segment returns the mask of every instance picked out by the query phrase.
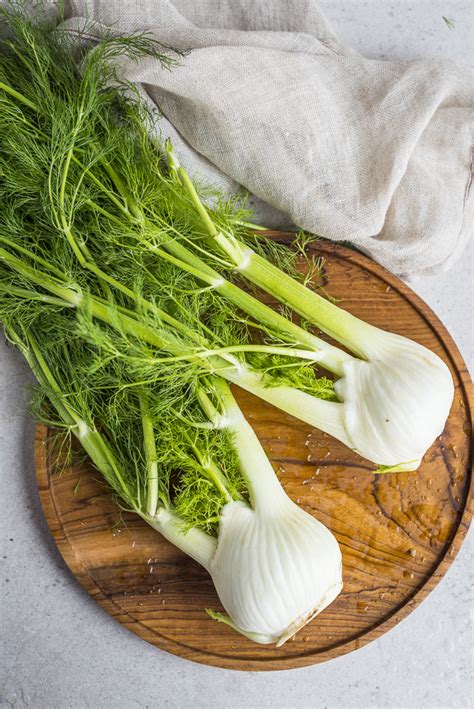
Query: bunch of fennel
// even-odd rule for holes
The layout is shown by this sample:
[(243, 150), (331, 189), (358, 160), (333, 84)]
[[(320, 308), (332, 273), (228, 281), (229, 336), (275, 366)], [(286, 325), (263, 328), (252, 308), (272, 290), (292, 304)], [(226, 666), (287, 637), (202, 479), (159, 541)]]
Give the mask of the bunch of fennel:
[[(147, 135), (153, 120), (132, 88), (119, 82), (113, 62), (123, 51), (134, 57), (147, 52), (170, 64), (171, 56), (145, 37), (106, 38), (90, 51), (73, 51), (71, 37), (15, 12), (0, 10), (10, 32), (0, 51), (0, 290), (4, 293), (0, 315), (8, 335), (24, 352), (64, 426), (76, 434), (93, 461), (123, 501), (209, 570), (234, 626), (261, 641), (283, 640), (340, 591), (340, 554), (333, 536), (289, 501), (223, 380), (230, 381), (333, 435), (374, 462), (392, 469), (413, 469), (444, 424), (452, 398), (452, 381), (444, 364), (433, 353), (401, 337), (385, 333), (359, 321), (306, 287), (296, 273), (291, 253), (247, 234), (246, 214), (237, 203), (211, 194), (213, 209), (207, 208), (169, 146), (169, 170)], [(91, 391), (113, 391), (114, 403), (128, 390), (135, 391), (135, 403), (115, 411), (83, 394), (72, 376), (89, 353), (88, 347), (101, 353), (89, 374)], [(240, 475), (230, 480), (217, 464), (221, 456), (199, 458), (194, 440), (183, 435), (182, 424), (206, 437), (205, 451), (227, 430)], [(172, 462), (161, 459), (156, 433), (166, 427), (177, 434)], [(60, 359), (46, 346), (54, 328), (62, 332), (66, 321), (75, 344), (63, 340)], [(280, 300), (285, 307), (275, 311), (242, 287), (244, 280)], [(167, 464), (185, 470), (179, 495), (171, 500)], [(267, 539), (275, 554), (263, 562), (257, 545), (245, 542), (254, 534)], [(120, 435), (103, 434), (127, 412), (133, 412), (133, 430), (120, 428)], [(312, 322), (356, 354), (352, 356), (309, 331)], [(308, 328), (294, 322), (286, 312), (287, 305), (309, 323)], [(185, 403), (187, 396), (208, 420), (197, 420)], [(244, 583), (244, 568), (256, 579), (253, 590)], [(315, 551), (310, 562), (302, 560), (307, 554), (306, 535)], [(267, 506), (260, 485), (275, 491)], [(317, 374), (316, 365), (325, 368), (337, 381)], [(113, 364), (107, 385), (99, 378)], [(132, 472), (144, 483), (129, 486)], [(136, 451), (142, 451), (143, 465), (137, 469)], [(141, 442), (128, 447), (140, 429)], [(297, 586), (285, 591), (291, 577)], [(295, 535), (289, 547), (286, 534)]]

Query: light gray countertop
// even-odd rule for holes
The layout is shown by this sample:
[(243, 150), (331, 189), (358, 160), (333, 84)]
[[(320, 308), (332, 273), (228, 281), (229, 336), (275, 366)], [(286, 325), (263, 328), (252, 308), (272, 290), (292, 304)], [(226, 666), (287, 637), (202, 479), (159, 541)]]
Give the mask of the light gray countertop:
[[(238, 673), (197, 665), (160, 651), (142, 641), (110, 618), (79, 586), (63, 563), (44, 521), (36, 490), (33, 466), (33, 424), (26, 411), (31, 378), (19, 354), (7, 346), (0, 335), (0, 478), (1, 482), (0, 541), (1, 582), (0, 629), (0, 707), (33, 707), (37, 709), (126, 709), (152, 707), (318, 708), (442, 709), (472, 706), (472, 580), (474, 536), (472, 528), (459, 554), (443, 580), (420, 607), (382, 638), (351, 654), (315, 667), (274, 673)], [(406, 59), (437, 54), (471, 63), (472, 10), (469, 2), (446, 0), (387, 1), (325, 0), (319, 3), (338, 33), (348, 44), (371, 57)], [(410, 283), (446, 324), (468, 364), (473, 362), (472, 311), (472, 242), (459, 263), (448, 273)], [(455, 19), (455, 28), (449, 31), (441, 16)]]

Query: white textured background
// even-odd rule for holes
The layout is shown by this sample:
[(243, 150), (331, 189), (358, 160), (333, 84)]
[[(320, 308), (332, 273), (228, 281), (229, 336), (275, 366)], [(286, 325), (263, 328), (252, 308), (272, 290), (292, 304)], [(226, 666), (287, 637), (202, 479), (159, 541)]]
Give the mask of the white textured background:
[[(70, 575), (56, 549), (44, 521), (35, 488), (32, 454), (34, 426), (25, 411), (30, 377), (19, 355), (6, 346), (0, 335), (0, 595), (0, 707), (55, 709), (209, 708), (336, 709), (444, 709), (473, 707), (472, 652), (472, 607), (473, 530), (443, 581), (420, 607), (383, 638), (349, 655), (312, 668), (274, 673), (237, 673), (197, 665), (156, 650), (124, 629), (91, 600)], [(385, 0), (321, 0), (320, 4), (343, 40), (369, 57), (401, 60), (438, 55), (471, 63), (473, 20), (471, 4), (463, 1), (427, 0), (389, 2)], [(448, 327), (467, 361), (473, 363), (472, 310), (472, 244), (456, 268), (439, 278), (412, 281), (411, 286), (423, 297)], [(449, 31), (442, 19), (443, 14), (455, 20), (455, 28)]]

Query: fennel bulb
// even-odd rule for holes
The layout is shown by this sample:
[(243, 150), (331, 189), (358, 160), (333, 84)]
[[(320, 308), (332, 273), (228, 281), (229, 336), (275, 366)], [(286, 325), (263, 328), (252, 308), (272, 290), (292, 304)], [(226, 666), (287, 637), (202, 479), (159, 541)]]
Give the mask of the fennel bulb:
[(342, 566), (341, 553), (336, 539), (327, 528), (291, 501), (280, 487), (281, 495), (272, 495), (271, 509), (263, 510), (259, 503), (254, 507), (241, 501), (230, 501), (221, 510), (217, 540), (198, 529), (191, 529), (183, 533), (181, 519), (161, 507), (154, 517), (144, 516), (146, 521), (172, 543), (203, 566), (210, 574), (226, 614), (208, 610), (209, 615), (257, 643), (281, 645), (322, 611), (337, 597), (342, 589)]
[(275, 643), (280, 646), (332, 602), (342, 590), (341, 554), (336, 540), (329, 530), (287, 498), (274, 502), (274, 509), (266, 513), (259, 508), (253, 509), (239, 502), (232, 502), (225, 506), (222, 512), (216, 552), (210, 563), (209, 570), (221, 601), (228, 614), (231, 626), (258, 643)]
[(351, 447), (363, 456), (381, 465), (400, 470), (416, 470), (421, 462), (422, 457), (437, 437), (442, 433), (454, 397), (454, 384), (448, 368), (440, 358), (428, 349), (404, 337), (374, 329), (364, 345), (368, 360), (354, 358), (343, 365), (344, 374), (334, 385), (344, 408), (344, 430)]
[(334, 600), (342, 588), (342, 568), (341, 553), (336, 539), (326, 527), (291, 501), (284, 491), (259, 441), (230, 394), (226, 386), (223, 392), (226, 404), (226, 424), (231, 431), (243, 474), (249, 485), (250, 505), (236, 501), (229, 502), (222, 510), (216, 551), (209, 563), (209, 570), (222, 603), (228, 614), (232, 627), (259, 643), (273, 643), (282, 644)]

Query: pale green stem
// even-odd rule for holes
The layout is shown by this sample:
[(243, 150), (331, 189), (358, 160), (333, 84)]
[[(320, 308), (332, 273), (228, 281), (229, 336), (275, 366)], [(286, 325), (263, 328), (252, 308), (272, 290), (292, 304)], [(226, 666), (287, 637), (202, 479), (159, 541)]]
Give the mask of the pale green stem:
[(237, 270), (253, 283), (289, 306), (302, 317), (318, 326), (322, 330), (359, 356), (364, 357), (368, 355), (367, 349), (364, 345), (364, 341), (373, 331), (373, 327), (357, 318), (306, 287), (253, 251), (248, 248), (247, 257)]
[(200, 564), (208, 571), (210, 571), (210, 565), (217, 547), (217, 542), (215, 538), (196, 528), (192, 528), (187, 531), (183, 531), (185, 526), (183, 520), (175, 514), (170, 511), (160, 508), (155, 516), (151, 517), (144, 514), (140, 514), (149, 525), (162, 534), (165, 538), (182, 551)]
[(284, 385), (274, 387), (266, 386), (263, 378), (260, 374), (243, 367), (225, 370), (221, 374), (226, 380), (234, 383), (246, 390), (298, 419), (335, 437), (348, 446), (353, 447), (346, 433), (344, 419), (344, 404), (320, 399), (296, 388)]
[[(237, 345), (213, 349), (206, 349), (192, 353), (196, 359), (207, 359), (215, 357), (223, 357), (227, 354), (240, 353), (259, 353), (279, 355), (279, 356), (306, 360), (310, 362), (319, 362), (321, 356), (319, 353), (308, 350), (297, 349), (284, 346), (248, 345)], [(168, 363), (189, 360), (191, 352), (183, 355), (172, 357), (160, 357), (155, 360), (158, 363)], [(238, 364), (235, 360), (228, 359), (227, 361), (232, 364)]]
[(0, 236), (0, 242), (12, 248), (16, 251), (25, 255), (32, 260), (40, 264), (51, 272), (59, 278), (66, 280), (66, 274), (49, 262), (36, 254), (30, 251), (24, 247), (9, 239), (4, 236)]
[(69, 304), (77, 307), (82, 300), (82, 296), (56, 279), (49, 274), (29, 266), (12, 254), (4, 249), (0, 247), (0, 261), (3, 261), (28, 280), (43, 288)]
[(107, 210), (102, 207), (95, 202), (91, 199), (88, 199), (84, 202), (89, 205), (96, 211), (102, 214), (109, 220), (114, 223), (121, 228), (123, 228), (123, 222), (118, 218)]
[(144, 218), (143, 214), (137, 205), (133, 197), (118, 174), (110, 163), (102, 158), (101, 163), (112, 181), (118, 189), (132, 213), (139, 222), (143, 222)]
[(200, 430), (211, 430), (215, 428), (214, 424), (209, 421), (205, 422), (197, 422), (190, 419), (186, 417), (178, 410), (170, 407), (171, 412), (180, 420), (187, 424), (190, 428), (194, 428)]
[(281, 356), (301, 359), (313, 362), (319, 362), (323, 357), (322, 353), (285, 346), (255, 345), (236, 345), (208, 350), (204, 353), (199, 353), (198, 356), (210, 357), (211, 356), (221, 356), (225, 354), (236, 353), (259, 353), (272, 354)]
[[(210, 421), (214, 426), (218, 427), (220, 421), (221, 413), (216, 407), (202, 387), (198, 387), (196, 391), (197, 398), (203, 411)], [(217, 378), (215, 381), (216, 382), (220, 381)]]
[(60, 190), (60, 205), (61, 209), (60, 216), (60, 222), (64, 233), (76, 257), (82, 266), (85, 260), (82, 252), (75, 240), (65, 215), (64, 210), (64, 198), (65, 184), (72, 154), (72, 149), (70, 149), (67, 155), (65, 168), (63, 174), (62, 182)]
[(234, 499), (230, 494), (225, 483), (225, 479), (221, 471), (217, 465), (211, 460), (206, 461), (202, 460), (201, 463), (203, 470), (208, 477), (214, 484), (219, 491), (223, 496), (226, 502), (226, 503), (230, 502)]
[(30, 108), (35, 111), (37, 111), (37, 106), (33, 103), (23, 95), (11, 87), (0, 81), (0, 90), (2, 90), (9, 94), (14, 98)]
[(152, 516), (156, 514), (158, 502), (158, 470), (155, 435), (153, 424), (153, 420), (149, 412), (148, 406), (144, 396), (139, 396), (142, 421), (145, 454), (147, 470), (147, 487), (146, 514)]
[(103, 475), (107, 482), (113, 486), (123, 497), (126, 502), (138, 513), (139, 508), (134, 493), (129, 488), (123, 477), (118, 464), (109, 446), (103, 436), (95, 429), (83, 426), (79, 424), (73, 431), (94, 464)]
[(83, 267), (92, 272), (101, 279), (121, 292), (145, 310), (155, 315), (158, 319), (174, 328), (176, 330), (201, 346), (207, 346), (207, 341), (197, 333), (173, 317), (153, 303), (144, 298), (103, 271), (91, 260), (83, 261)]
[(232, 432), (234, 446), (239, 459), (240, 469), (248, 485), (250, 500), (252, 507), (268, 513), (275, 512), (282, 504), (286, 504), (288, 499), (264, 450), (253, 429), (246, 420), (232, 394), (228, 385), (223, 382), (219, 385), (219, 392), (222, 398), (225, 412), (223, 416), (227, 427)]
[(84, 108), (83, 109), (84, 98), (83, 98), (74, 130), (72, 134), (72, 144), (67, 152), (65, 162), (62, 173), (59, 196), (60, 212), (60, 221), (65, 235), (76, 257), (82, 266), (85, 260), (82, 250), (76, 242), (71, 230), (70, 224), (66, 218), (65, 199), (65, 195), (68, 175), (70, 166), (74, 151), (74, 146), (79, 129), (82, 121)]
[(261, 231), (269, 231), (269, 228), (267, 227), (250, 222), (240, 220), (235, 222), (237, 225), (245, 227), (250, 230)]
[(268, 635), (250, 632), (238, 627), (232, 620), (228, 614), (223, 613), (207, 608), (206, 613), (214, 620), (228, 626), (238, 633), (248, 638), (254, 642), (262, 644), (268, 644), (272, 641)]
[(168, 162), (171, 170), (177, 173), (180, 179), (185, 185), (195, 207), (211, 236), (216, 236), (218, 231), (204, 206), (201, 201), (191, 180), (187, 174), (181, 166), (173, 149), (171, 142), (168, 139), (165, 144), (168, 155)]
[(0, 292), (7, 294), (5, 295), (13, 296), (27, 300), (34, 300), (51, 305), (55, 305), (61, 307), (74, 307), (69, 303), (60, 298), (29, 290), (6, 284), (0, 282)]

